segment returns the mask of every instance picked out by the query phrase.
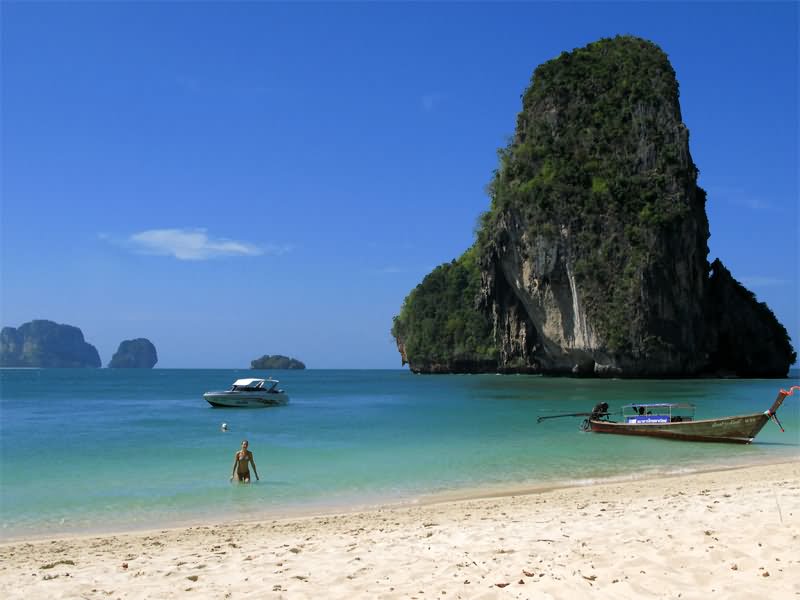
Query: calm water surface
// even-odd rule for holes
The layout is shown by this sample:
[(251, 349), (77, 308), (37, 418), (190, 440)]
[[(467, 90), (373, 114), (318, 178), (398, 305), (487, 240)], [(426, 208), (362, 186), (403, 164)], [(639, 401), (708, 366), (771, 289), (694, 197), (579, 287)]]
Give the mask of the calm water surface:
[[(416, 376), (406, 371), (316, 370), (273, 372), (290, 395), (289, 406), (259, 410), (213, 409), (202, 399), (203, 391), (228, 388), (235, 378), (267, 375), (261, 372), (225, 370), (0, 369), (0, 536), (7, 538), (158, 527), (207, 519), (234, 520), (413, 501), (436, 494), (588, 483), (602, 478), (624, 478), (800, 458), (800, 402), (797, 394), (788, 398), (779, 414), (787, 433), (768, 422), (752, 446), (708, 444), (610, 436), (580, 432), (578, 417), (535, 423), (538, 416), (589, 410), (603, 400), (613, 408), (630, 402), (688, 401), (696, 404), (698, 418), (766, 411), (781, 387), (797, 384), (797, 380), (680, 380), (656, 381), (583, 380), (522, 376)], [(249, 487), (228, 483), (234, 455), (244, 437), (249, 440), (262, 481)], [(228, 433), (220, 431), (221, 422), (228, 423)]]

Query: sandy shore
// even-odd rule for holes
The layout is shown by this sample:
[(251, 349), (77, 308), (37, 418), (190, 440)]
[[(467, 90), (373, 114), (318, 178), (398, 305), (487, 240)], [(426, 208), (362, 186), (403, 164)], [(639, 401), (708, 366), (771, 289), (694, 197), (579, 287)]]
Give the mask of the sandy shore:
[(800, 598), (800, 462), (642, 481), (597, 485), (531, 494), (245, 524), (227, 524), (152, 532), (0, 544), (0, 597), (9, 598), (485, 598), (654, 598), (707, 599)]

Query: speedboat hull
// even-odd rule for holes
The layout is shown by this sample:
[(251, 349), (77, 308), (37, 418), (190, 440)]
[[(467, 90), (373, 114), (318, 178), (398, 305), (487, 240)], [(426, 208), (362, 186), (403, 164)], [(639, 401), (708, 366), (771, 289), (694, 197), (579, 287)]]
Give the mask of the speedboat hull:
[(706, 442), (750, 443), (756, 436), (770, 418), (769, 413), (756, 413), (748, 415), (692, 421), (657, 423), (624, 423), (595, 419), (589, 419), (589, 425), (592, 432), (656, 437), (671, 439)]
[(288, 403), (288, 395), (284, 392), (255, 393), (239, 392), (207, 392), (203, 396), (206, 401), (213, 407), (218, 408), (264, 408), (284, 405)]

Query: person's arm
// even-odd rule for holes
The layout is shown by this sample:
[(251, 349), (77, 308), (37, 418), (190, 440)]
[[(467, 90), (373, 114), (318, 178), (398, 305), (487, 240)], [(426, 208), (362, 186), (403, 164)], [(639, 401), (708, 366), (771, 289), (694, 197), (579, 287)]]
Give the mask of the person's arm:
[(230, 478), (231, 482), (236, 472), (236, 470), (239, 458), (239, 453), (237, 452), (234, 457), (232, 472), (232, 473)]
[(252, 452), (251, 452), (249, 457), (250, 459), (250, 463), (252, 464), (253, 470), (257, 480), (259, 480), (259, 476), (258, 475), (256, 466)]

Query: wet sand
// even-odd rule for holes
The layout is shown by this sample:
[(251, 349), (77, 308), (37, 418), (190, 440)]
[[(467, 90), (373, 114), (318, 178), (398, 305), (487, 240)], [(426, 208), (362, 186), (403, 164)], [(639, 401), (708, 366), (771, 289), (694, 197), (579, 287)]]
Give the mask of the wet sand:
[(608, 483), (525, 494), (379, 509), (363, 512), (241, 523), (215, 524), (158, 531), (0, 543), (0, 597), (7, 598), (657, 598), (705, 599), (800, 598), (800, 463), (794, 462), (620, 483)]

